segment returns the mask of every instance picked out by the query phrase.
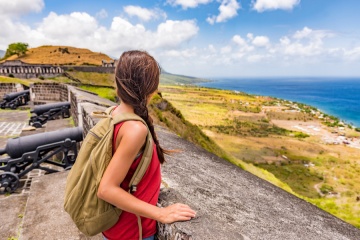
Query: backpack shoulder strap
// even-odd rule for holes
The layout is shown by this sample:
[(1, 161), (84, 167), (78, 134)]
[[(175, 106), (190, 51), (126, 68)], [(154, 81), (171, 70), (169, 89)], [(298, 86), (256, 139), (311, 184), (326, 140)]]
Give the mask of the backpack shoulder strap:
[(152, 136), (148, 127), (145, 121), (139, 116), (133, 113), (124, 113), (113, 116), (111, 114), (115, 108), (114, 106), (106, 109), (105, 112), (107, 116), (112, 118), (113, 119), (113, 123), (114, 125), (122, 122), (131, 120), (140, 121), (147, 127), (148, 131), (145, 146), (142, 157), (129, 184), (129, 188), (130, 192), (134, 192), (137, 190), (137, 186), (143, 177), (151, 161), (153, 153), (153, 141)]

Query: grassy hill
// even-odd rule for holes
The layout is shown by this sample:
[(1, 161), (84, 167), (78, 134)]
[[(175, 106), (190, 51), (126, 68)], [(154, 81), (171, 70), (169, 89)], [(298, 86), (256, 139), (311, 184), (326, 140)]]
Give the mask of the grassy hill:
[[(32, 48), (27, 51), (25, 55), (21, 56), (13, 55), (5, 60), (20, 60), (27, 63), (38, 64), (72, 65), (90, 65), (99, 66), (102, 64), (102, 60), (110, 61), (114, 60), (105, 54), (94, 52), (88, 49), (78, 48), (67, 46), (41, 46), (36, 48)], [(113, 87), (114, 74), (85, 72), (73, 71), (67, 72), (73, 77), (79, 80), (82, 84), (91, 85), (97, 85)], [(160, 77), (161, 84), (173, 85), (174, 84), (182, 84), (186, 85), (210, 81), (206, 79), (180, 75), (172, 74), (163, 70)], [(5, 51), (0, 50), (0, 57), (4, 55)]]
[(32, 48), (27, 51), (25, 55), (21, 56), (14, 55), (6, 59), (9, 60), (15, 60), (15, 59), (23, 61), (27, 63), (38, 64), (45, 64), (68, 65), (94, 65), (98, 66), (102, 64), (102, 60), (111, 61), (112, 59), (108, 56), (106, 54), (94, 52), (88, 49), (77, 48), (68, 46), (41, 46), (36, 48)]
[(165, 71), (162, 71), (160, 78), (161, 85), (162, 84), (194, 84), (202, 82), (208, 82), (209, 80), (201, 78), (191, 77), (189, 76), (172, 74)]

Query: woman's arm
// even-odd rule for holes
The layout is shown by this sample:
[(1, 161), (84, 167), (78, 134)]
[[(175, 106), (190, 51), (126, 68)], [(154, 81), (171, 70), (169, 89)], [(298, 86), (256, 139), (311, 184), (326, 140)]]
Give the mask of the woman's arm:
[(120, 143), (115, 152), (102, 178), (98, 191), (98, 197), (125, 211), (156, 220), (163, 223), (171, 223), (177, 221), (182, 221), (189, 220), (193, 217), (195, 217), (195, 213), (189, 206), (182, 204), (176, 204), (163, 208), (156, 207), (137, 198), (121, 188), (120, 185), (125, 178), (137, 154), (145, 142), (148, 130), (141, 122), (135, 121), (128, 121), (123, 124), (118, 133), (121, 138)]

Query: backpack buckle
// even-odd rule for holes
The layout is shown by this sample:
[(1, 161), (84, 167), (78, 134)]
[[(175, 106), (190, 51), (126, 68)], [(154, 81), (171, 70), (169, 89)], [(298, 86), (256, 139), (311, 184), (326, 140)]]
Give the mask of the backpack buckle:
[(137, 185), (131, 185), (130, 190), (131, 194), (132, 193), (137, 191)]

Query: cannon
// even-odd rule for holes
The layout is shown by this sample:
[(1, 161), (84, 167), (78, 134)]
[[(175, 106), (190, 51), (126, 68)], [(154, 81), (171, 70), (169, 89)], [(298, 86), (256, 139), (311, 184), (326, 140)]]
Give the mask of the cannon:
[(35, 106), (33, 110), (29, 111), (33, 114), (32, 115), (29, 121), (29, 125), (37, 128), (41, 128), (48, 120), (52, 120), (60, 117), (65, 118), (71, 117), (70, 116), (70, 111), (69, 113), (70, 106), (71, 108), (70, 102), (59, 102), (57, 103), (52, 103), (41, 105)]
[(0, 149), (0, 155), (8, 155), (0, 159), (0, 194), (5, 193), (13, 193), (19, 186), (19, 180), (28, 173), (34, 169), (40, 169), (50, 173), (59, 172), (59, 170), (67, 170), (71, 168), (75, 161), (78, 153), (77, 147), (77, 143), (83, 140), (83, 131), (81, 127), (73, 127), (50, 132), (40, 133), (16, 138), (8, 139), (5, 149)]
[(19, 106), (24, 105), (26, 105), (29, 100), (30, 102), (30, 90), (24, 90), (24, 91), (9, 93), (10, 94), (5, 94), (3, 98), (3, 101), (0, 102), (0, 107), (3, 109), (8, 108), (15, 109)]

